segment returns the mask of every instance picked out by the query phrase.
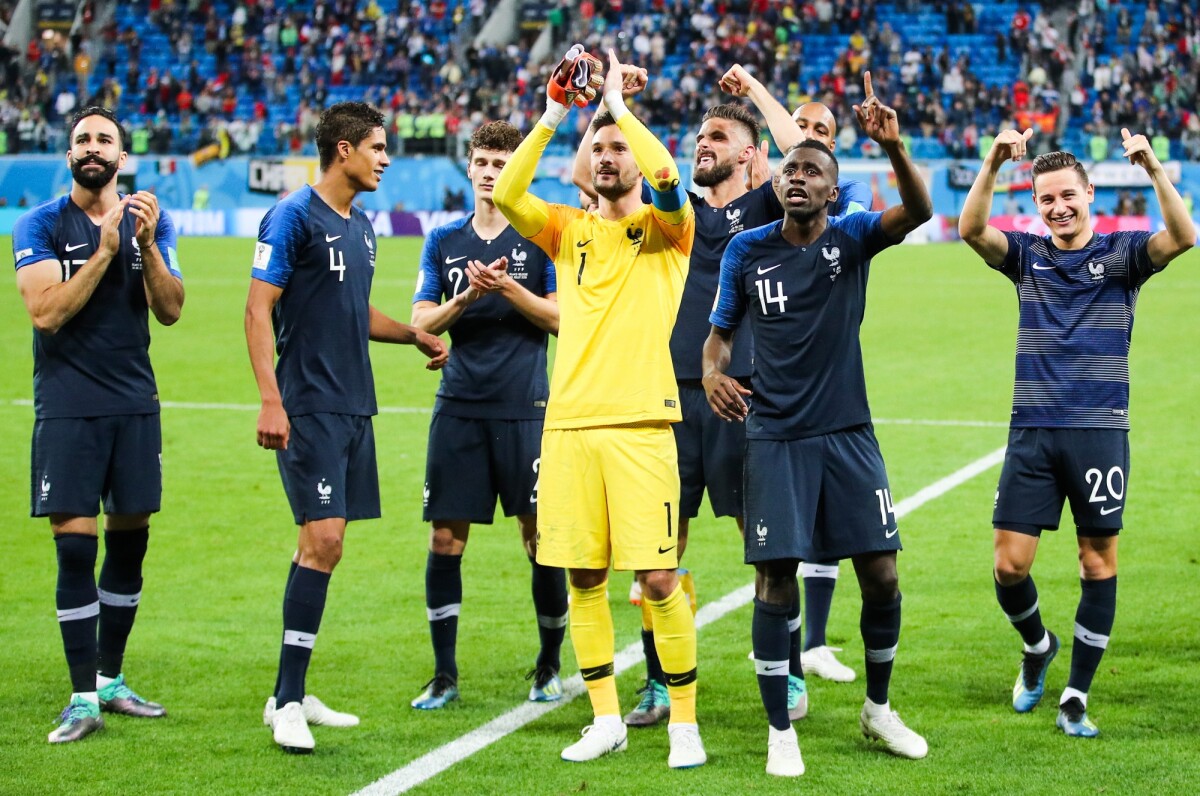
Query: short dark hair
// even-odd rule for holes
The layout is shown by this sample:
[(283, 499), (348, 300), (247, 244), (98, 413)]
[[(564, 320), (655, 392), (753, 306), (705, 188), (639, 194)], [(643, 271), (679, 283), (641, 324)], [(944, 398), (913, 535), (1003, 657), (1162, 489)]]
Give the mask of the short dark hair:
[(605, 110), (597, 114), (593, 119), (590, 125), (591, 132), (594, 133), (605, 127), (616, 124), (616, 121), (609, 111)]
[(319, 156), (319, 163), (322, 170), (326, 170), (336, 157), (337, 146), (340, 141), (345, 141), (356, 147), (376, 129), (384, 127), (384, 117), (376, 108), (366, 102), (343, 102), (332, 105), (321, 113), (316, 129), (315, 138)]
[(75, 113), (72, 117), (68, 134), (69, 144), (73, 141), (73, 132), (80, 122), (86, 118), (93, 116), (100, 116), (112, 122), (116, 127), (118, 131), (119, 146), (121, 151), (125, 151), (128, 138), (125, 129), (113, 112), (102, 106), (92, 105), (83, 108)]
[(471, 158), (475, 149), (483, 149), (511, 153), (519, 146), (522, 140), (522, 135), (517, 128), (505, 121), (494, 121), (483, 125), (475, 130), (471, 137), (468, 153)]
[(793, 152), (799, 149), (814, 149), (824, 154), (830, 159), (834, 166), (834, 175), (836, 179), (840, 173), (840, 167), (837, 159), (833, 152), (822, 142), (815, 139), (806, 139), (791, 146), (785, 154), (785, 158)]
[(710, 108), (701, 119), (701, 123), (714, 118), (732, 121), (742, 126), (748, 134), (752, 144), (757, 146), (761, 136), (761, 128), (756, 118), (742, 105), (738, 103), (725, 103)]
[(1032, 178), (1035, 186), (1037, 176), (1056, 171), (1070, 169), (1076, 173), (1084, 187), (1090, 184), (1090, 179), (1084, 167), (1073, 154), (1063, 151), (1056, 151), (1037, 156), (1034, 160), (1032, 166)]

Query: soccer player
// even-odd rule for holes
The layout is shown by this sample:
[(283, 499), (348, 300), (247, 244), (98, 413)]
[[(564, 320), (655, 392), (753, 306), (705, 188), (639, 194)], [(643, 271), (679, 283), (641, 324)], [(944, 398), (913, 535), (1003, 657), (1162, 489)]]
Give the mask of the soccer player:
[[(672, 424), (680, 419), (678, 390), (671, 367), (669, 339), (684, 285), (695, 229), (694, 216), (669, 153), (624, 104), (622, 67), (612, 51), (603, 85), (606, 114), (592, 121), (591, 166), (599, 208), (591, 213), (563, 205), (550, 205), (527, 192), (541, 154), (593, 69), (600, 67), (576, 45), (552, 75), (546, 112), (515, 153), (497, 182), (493, 200), (515, 228), (553, 257), (559, 270), (560, 331), (542, 446), (538, 562), (569, 568), (571, 637), (596, 718), (581, 740), (562, 751), (563, 760), (584, 761), (627, 748), (627, 730), (621, 719), (613, 666), (614, 635), (607, 595), (608, 567), (635, 571), (654, 616), (656, 643), (672, 702), (669, 767), (700, 766), (707, 760), (696, 723), (696, 640), (694, 618), (677, 578), (679, 479)], [(652, 205), (641, 201), (641, 179), (651, 181)]]
[[(838, 561), (801, 562), (800, 569), (804, 585), (804, 637), (798, 664), (793, 663), (793, 671), (802, 666), (802, 670), (836, 682), (853, 682), (856, 672), (836, 658), (837, 648), (827, 646), (826, 631), (839, 570)], [(722, 89), (733, 95), (750, 99), (764, 117), (781, 151), (786, 151), (799, 140), (818, 140), (836, 153), (836, 120), (828, 107), (820, 102), (809, 102), (800, 106), (789, 116), (784, 108), (757, 79), (740, 65), (733, 65), (720, 80)], [(864, 182), (839, 175), (837, 199), (828, 213), (832, 217), (870, 209), (872, 202), (871, 188)], [(799, 644), (799, 604), (789, 612), (789, 625), (792, 629), (794, 646)], [(743, 370), (732, 364), (728, 375), (737, 375)], [(735, 343), (734, 363), (738, 359)]]
[(383, 115), (366, 103), (345, 101), (323, 111), (315, 133), (322, 175), (315, 186), (305, 186), (282, 200), (262, 219), (244, 320), (249, 354), (262, 402), (257, 425), (257, 444), (276, 453), (278, 466), (299, 533), (298, 548), (289, 570), (283, 606), (284, 631), (276, 690), (264, 711), (264, 720), (272, 726), (274, 741), (286, 751), (306, 754), (315, 747), (309, 724), (351, 726), (359, 722), (356, 716), (331, 710), (305, 691), (306, 672), (320, 624), (331, 573), (340, 560), (347, 521), (380, 517), (378, 480), (371, 418), (377, 411), (367, 340), (415, 345), (430, 360), (425, 367), (438, 370), (449, 356), (441, 339), (390, 318), (369, 305), (369, 295), (376, 262), (376, 239), (369, 219), (352, 204), (358, 192), (376, 190), (388, 163)]
[(1076, 613), (1070, 673), (1059, 703), (1056, 725), (1069, 737), (1095, 737), (1100, 731), (1087, 715), (1088, 691), (1109, 639), (1116, 609), (1117, 545), (1129, 476), (1128, 355), (1136, 301), (1141, 285), (1196, 243), (1194, 227), (1183, 202), (1145, 137), (1122, 129), (1124, 156), (1149, 174), (1166, 228), (1158, 232), (1095, 233), (1089, 218), (1094, 189), (1083, 166), (1068, 152), (1045, 153), (1033, 160), (1033, 199), (1050, 235), (1000, 231), (988, 225), (996, 176), (1005, 160), (1021, 161), (1033, 131), (1007, 130), (997, 135), (965, 202), (959, 224), (961, 237), (993, 268), (1015, 283), (1020, 306), (1014, 397), (1008, 444), (993, 513), (995, 590), (1000, 607), (1024, 641), (1024, 655), (1013, 691), (1013, 707), (1020, 714), (1034, 709), (1044, 694), (1047, 669), (1060, 647), (1059, 639), (1042, 625), (1037, 588), (1030, 574), (1042, 531), (1058, 529), (1064, 498), (1070, 502), (1077, 534), (1081, 595)]
[[(726, 421), (745, 422), (748, 437), (745, 470), (746, 561), (756, 566), (756, 593), (752, 632), (759, 687), (770, 725), (767, 772), (776, 775), (802, 775), (804, 764), (786, 706), (789, 659), (788, 612), (796, 599), (798, 562), (852, 558), (863, 598), (861, 629), (866, 650), (867, 696), (859, 721), (865, 735), (882, 740), (893, 753), (912, 758), (925, 757), (928, 745), (889, 708), (888, 687), (900, 629), (900, 599), (895, 554), (900, 547), (885, 468), (872, 428), (866, 393), (859, 337), (870, 259), (931, 217), (931, 199), (901, 141), (895, 112), (875, 99), (867, 73), (864, 105), (855, 107), (861, 127), (888, 152), (903, 203), (880, 213), (861, 212), (830, 219), (827, 209), (837, 195), (838, 163), (829, 148), (810, 139), (792, 148), (782, 162), (778, 194), (786, 214), (783, 221), (736, 235), (722, 260), (720, 290), (704, 352), (704, 384), (712, 410)], [(724, 372), (731, 359), (734, 332), (746, 314), (754, 335), (753, 393)]]
[(496, 178), (522, 139), (520, 132), (507, 122), (492, 122), (477, 129), (471, 138), (467, 171), (475, 196), (474, 213), (435, 230), (426, 238), (413, 305), (412, 325), (432, 334), (451, 333), (450, 357), (442, 375), (429, 432), (423, 514), (432, 527), (426, 570), (426, 605), (435, 658), (435, 675), (411, 705), (420, 709), (437, 709), (458, 697), (455, 648), (462, 593), (461, 565), (471, 523), (491, 524), (498, 496), (506, 516), (515, 516), (532, 569), (532, 590), (541, 648), (531, 673), (530, 701), (555, 701), (561, 698), (560, 651), (568, 618), (565, 571), (536, 563), (536, 515), (541, 436), (548, 394), (547, 337), (559, 329), (553, 261), (510, 227), (491, 199)]
[[(12, 233), (17, 284), (34, 327), (34, 429), (32, 441), (31, 516), (48, 517), (58, 557), (57, 616), (74, 693), (48, 738), (51, 743), (74, 742), (105, 726), (100, 711), (139, 717), (165, 717), (165, 708), (132, 692), (123, 675), (123, 657), (141, 597), (143, 561), (147, 551), (150, 516), (161, 508), (162, 456), (159, 395), (149, 356), (149, 311), (163, 326), (173, 325), (180, 316), (185, 297), (172, 221), (149, 191), (120, 195), (115, 177), (126, 161), (126, 131), (109, 110), (90, 105), (73, 116), (67, 160), (73, 179), (70, 194), (41, 204), (19, 218)], [(98, 508), (103, 501), (105, 554), (97, 582)]]

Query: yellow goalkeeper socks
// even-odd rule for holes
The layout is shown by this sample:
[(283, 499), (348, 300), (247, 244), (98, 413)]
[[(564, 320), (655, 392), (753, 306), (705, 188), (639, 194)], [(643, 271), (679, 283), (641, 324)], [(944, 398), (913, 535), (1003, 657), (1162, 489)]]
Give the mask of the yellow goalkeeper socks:
[(582, 678), (587, 688), (595, 716), (619, 716), (620, 712), (618, 696), (614, 674), (614, 631), (611, 613), (607, 598), (607, 582), (593, 588), (583, 589), (570, 585), (571, 598), (569, 605), (571, 636)]
[(651, 607), (656, 645), (662, 665), (671, 702), (671, 723), (696, 723), (696, 678), (697, 652), (695, 622), (682, 588), (677, 585), (670, 595), (663, 601), (645, 600)]
[(693, 616), (695, 615), (698, 609), (698, 599), (693, 574), (688, 570), (682, 567), (678, 569), (679, 583), (688, 599)]

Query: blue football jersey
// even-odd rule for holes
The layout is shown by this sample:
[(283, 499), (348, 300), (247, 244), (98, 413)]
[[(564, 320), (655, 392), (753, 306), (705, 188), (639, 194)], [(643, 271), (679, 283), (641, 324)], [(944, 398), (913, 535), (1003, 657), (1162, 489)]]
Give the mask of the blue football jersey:
[(376, 238), (370, 222), (362, 211), (352, 207), (350, 218), (344, 218), (333, 209), (308, 185), (277, 203), (261, 221), (251, 277), (283, 289), (272, 316), (277, 352), (276, 374), (286, 412), (291, 416), (324, 413), (373, 416), (377, 411), (373, 377), (369, 356), (369, 299), (376, 259)]
[[(783, 211), (770, 181), (721, 207), (710, 207), (702, 196), (688, 192), (696, 214), (696, 233), (685, 287), (671, 341), (672, 357), (677, 380), (699, 380), (702, 376), (701, 360), (703, 344), (710, 331), (708, 317), (712, 310), (718, 286), (721, 260), (730, 241), (737, 233), (765, 225), (783, 218)], [(829, 214), (840, 215), (869, 208), (871, 200), (870, 190), (863, 182), (850, 179), (839, 180), (839, 197)], [(752, 334), (744, 327), (734, 337), (732, 355), (727, 375), (741, 379), (749, 376), (752, 369)], [(648, 202), (647, 187), (643, 186), (644, 201)]]
[[(435, 405), (436, 412), (459, 417), (512, 419), (543, 419), (548, 398), (547, 357), (548, 333), (536, 326), (499, 294), (486, 294), (468, 307), (449, 329), (451, 344), (449, 360), (444, 367)], [(554, 264), (544, 252), (509, 226), (496, 238), (489, 241), (481, 239), (472, 225), (472, 215), (433, 230), (425, 241), (414, 301), (448, 302), (468, 288), (467, 263), (475, 259), (487, 264), (504, 255), (508, 258), (508, 275), (532, 293), (540, 297), (557, 291)]]
[(870, 422), (859, 334), (864, 315), (870, 259), (892, 243), (883, 232), (880, 213), (858, 212), (830, 219), (820, 239), (806, 246), (795, 246), (781, 237), (782, 221), (736, 235), (722, 260), (719, 298), (709, 321), (721, 329), (736, 329), (745, 313), (754, 336), (755, 354), (749, 415), (745, 423), (749, 439), (802, 439)]
[(1017, 428), (1043, 427), (1128, 429), (1129, 372), (1128, 359), (1137, 295), (1142, 284), (1161, 269), (1152, 264), (1147, 249), (1150, 232), (1095, 233), (1084, 249), (1066, 252), (1055, 247), (1051, 239), (1018, 232), (1007, 232), (1009, 246), (1006, 258), (996, 269), (1009, 278), (1017, 288), (1020, 310), (1011, 426)]
[[(136, 238), (137, 217), (126, 211), (120, 223), (120, 248), (87, 303), (54, 335), (33, 331), (35, 415), (39, 418), (89, 417), (158, 413), (159, 398), (149, 355), (150, 338), (142, 256)], [(16, 220), (12, 239), (16, 269), (51, 259), (60, 263), (64, 280), (74, 277), (99, 248), (100, 228), (67, 195), (40, 204)], [(161, 210), (155, 241), (172, 275), (181, 278), (174, 226), (168, 214)]]

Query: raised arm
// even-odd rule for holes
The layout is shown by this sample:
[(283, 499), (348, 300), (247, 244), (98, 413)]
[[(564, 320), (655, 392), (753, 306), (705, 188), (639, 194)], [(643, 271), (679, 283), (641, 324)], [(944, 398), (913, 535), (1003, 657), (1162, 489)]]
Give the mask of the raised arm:
[(651, 188), (654, 213), (669, 224), (674, 225), (681, 222), (691, 207), (686, 194), (680, 183), (679, 171), (670, 153), (658, 139), (627, 107), (622, 91), (621, 65), (614, 50), (609, 49), (609, 70), (604, 83), (604, 104), (625, 137), (639, 169)]
[(896, 241), (932, 218), (932, 201), (927, 189), (908, 153), (900, 136), (896, 111), (880, 102), (874, 94), (869, 70), (863, 74), (865, 98), (861, 106), (854, 106), (858, 121), (865, 133), (879, 144), (887, 154), (896, 178), (897, 187), (901, 198), (901, 204), (885, 209), (881, 219), (881, 224), (886, 237)]
[(21, 223), (29, 217), (20, 219), (14, 233), (14, 248), (20, 248), (19, 255), (27, 248), (43, 249), (46, 259), (18, 267), (16, 275), (19, 290), (35, 329), (44, 334), (54, 335), (81, 310), (91, 298), (119, 249), (120, 241), (119, 225), (128, 203), (128, 199), (122, 199), (119, 204), (110, 210), (101, 220), (99, 246), (93, 255), (68, 279), (48, 240), (31, 240), (42, 233)]
[(719, 85), (722, 90), (734, 96), (748, 98), (763, 116), (778, 149), (784, 153), (803, 139), (803, 134), (791, 115), (764, 85), (739, 64), (735, 64), (720, 78)]
[[(594, 134), (590, 123), (583, 135), (574, 160), (572, 172), (572, 180), (574, 185), (594, 200), (598, 198), (591, 177), (590, 156)], [(638, 94), (646, 87), (648, 80), (647, 71), (643, 68), (630, 65), (621, 65), (622, 83), (622, 95), (627, 98)], [(597, 110), (597, 115), (605, 110), (602, 104)]]
[(1131, 164), (1141, 166), (1149, 175), (1162, 212), (1165, 228), (1151, 236), (1147, 244), (1147, 252), (1152, 263), (1157, 267), (1163, 267), (1176, 257), (1195, 246), (1196, 236), (1194, 224), (1178, 191), (1171, 183), (1164, 168), (1155, 155), (1145, 135), (1132, 136), (1127, 128), (1122, 128), (1124, 155)]
[(595, 95), (600, 83), (601, 64), (577, 44), (572, 46), (551, 75), (547, 88), (547, 103), (545, 113), (518, 147), (501, 172), (493, 190), (493, 201), (512, 226), (524, 237), (532, 238), (545, 228), (549, 220), (549, 205), (528, 192), (540, 158), (557, 127), (566, 116), (572, 104), (586, 105)]
[(996, 136), (964, 203), (959, 219), (959, 236), (990, 266), (999, 266), (1005, 259), (1008, 252), (1008, 239), (1003, 233), (988, 224), (997, 174), (1005, 160), (1020, 161), (1024, 157), (1027, 144), (1033, 133), (1032, 129), (1027, 129), (1023, 133), (1009, 129)]

